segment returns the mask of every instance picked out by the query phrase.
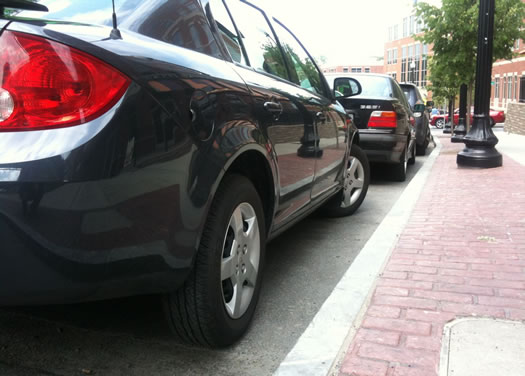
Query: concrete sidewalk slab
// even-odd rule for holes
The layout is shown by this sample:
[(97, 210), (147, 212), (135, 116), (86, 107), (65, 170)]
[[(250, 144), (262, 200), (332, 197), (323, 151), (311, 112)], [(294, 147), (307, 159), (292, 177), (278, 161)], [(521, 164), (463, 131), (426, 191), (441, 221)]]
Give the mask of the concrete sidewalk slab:
[(499, 131), (501, 132), (495, 132), (495, 134), (499, 140), (498, 144), (496, 145), (496, 149), (510, 157), (520, 164), (525, 166), (525, 136), (521, 135), (513, 134)]
[(496, 375), (513, 376), (525, 376), (525, 323), (520, 322), (478, 318), (466, 318), (453, 321), (445, 326), (439, 376), (492, 376)]

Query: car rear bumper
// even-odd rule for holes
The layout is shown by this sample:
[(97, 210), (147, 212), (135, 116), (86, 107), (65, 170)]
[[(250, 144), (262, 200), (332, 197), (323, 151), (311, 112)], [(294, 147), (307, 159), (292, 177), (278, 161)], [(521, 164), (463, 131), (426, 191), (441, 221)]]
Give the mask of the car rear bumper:
[(402, 155), (407, 143), (407, 135), (378, 133), (370, 133), (360, 132), (360, 145), (364, 151), (365, 151), (370, 162), (389, 163), (399, 163)]
[[(191, 257), (179, 257), (171, 252), (170, 248), (159, 232), (146, 232), (129, 216), (124, 215), (130, 208), (119, 206), (102, 210), (67, 210), (71, 200), (63, 186), (54, 191), (45, 192), (43, 198), (28, 192), (25, 185), (11, 184), (0, 184), (0, 305), (15, 305), (61, 303), (68, 303), (132, 295), (172, 291), (182, 284), (190, 269)], [(55, 201), (57, 205), (53, 207), (53, 198), (61, 198)], [(137, 201), (130, 201), (131, 205), (137, 205)]]

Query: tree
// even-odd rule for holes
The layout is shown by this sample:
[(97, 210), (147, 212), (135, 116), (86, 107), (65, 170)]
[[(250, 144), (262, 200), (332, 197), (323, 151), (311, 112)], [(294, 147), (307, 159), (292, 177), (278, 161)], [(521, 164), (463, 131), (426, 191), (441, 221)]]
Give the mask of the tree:
[[(429, 63), (429, 79), (432, 83), (429, 88), (440, 96), (455, 95), (462, 83), (466, 83), (468, 87), (468, 94), (467, 105), (470, 109), (475, 78), (477, 50), (479, 0), (442, 0), (441, 8), (423, 2), (416, 4), (416, 15), (422, 19), (425, 26), (423, 30), (424, 34), (416, 39), (432, 46), (434, 54)], [(512, 49), (517, 39), (525, 39), (525, 32), (523, 28), (523, 20), (525, 16), (525, 5), (522, 0), (496, 0), (495, 5), (495, 14), (493, 56), (493, 61), (500, 59), (511, 59), (515, 56)]]

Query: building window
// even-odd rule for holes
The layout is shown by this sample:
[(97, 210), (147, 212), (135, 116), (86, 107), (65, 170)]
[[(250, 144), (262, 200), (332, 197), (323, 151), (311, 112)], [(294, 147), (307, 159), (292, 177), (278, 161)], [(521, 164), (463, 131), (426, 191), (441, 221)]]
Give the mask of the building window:
[(508, 78), (507, 96), (507, 97), (510, 102), (513, 98), (512, 93), (513, 82), (513, 78), (514, 77), (510, 76)]
[(344, 73), (348, 73), (349, 69), (348, 67), (343, 67), (343, 71)]
[(388, 30), (388, 41), (392, 41), (393, 39), (393, 27), (389, 27)]
[(413, 82), (417, 85), (415, 86), (420, 86), (419, 76), (420, 68), (420, 61), (421, 55), (420, 57), (421, 51), (420, 53), (421, 48), (421, 44), (417, 43), (419, 44), (416, 44), (414, 49), (415, 55), (415, 69), (414, 73)]
[(370, 73), (370, 68), (369, 67), (365, 67), (364, 72), (365, 73)]
[(494, 97), (499, 100), (499, 94), (500, 96), (499, 90), (499, 86), (500, 80), (498, 76), (495, 80), (495, 92)]
[(421, 32), (423, 28), (423, 23), (421, 18), (417, 18), (415, 22), (416, 22), (415, 29), (416, 34)]
[(521, 76), (520, 79), (520, 103), (525, 103), (525, 76)]
[(392, 74), (393, 79), (397, 80), (397, 73), (395, 72), (393, 73)]
[(351, 72), (354, 73), (360, 73), (362, 72), (362, 68), (351, 68)]
[(415, 16), (410, 16), (409, 27), (409, 34), (412, 35), (414, 34), (415, 28), (414, 29), (415, 23)]
[(398, 25), (394, 25), (393, 30), (393, 40), (397, 40), (398, 38)]
[(408, 47), (404, 46), (402, 48), (402, 52), (401, 71), (401, 82), (406, 82), (407, 60), (407, 48)]
[(505, 77), (503, 77), (503, 86), (502, 84), (503, 98), (501, 99), (505, 100), (506, 99), (507, 83), (507, 78)]
[(408, 35), (408, 19), (406, 16), (403, 20), (403, 37), (407, 37)]
[(515, 77), (515, 83), (514, 96), (514, 100), (517, 101), (518, 99), (518, 89), (519, 91), (518, 84), (518, 77), (517, 75), (513, 76)]
[(425, 87), (427, 84), (427, 65), (428, 59), (427, 61), (428, 49), (428, 45), (424, 44), (423, 47), (423, 51), (421, 61), (421, 87)]
[(398, 50), (397, 48), (393, 50), (393, 63), (396, 64), (397, 64), (398, 54)]

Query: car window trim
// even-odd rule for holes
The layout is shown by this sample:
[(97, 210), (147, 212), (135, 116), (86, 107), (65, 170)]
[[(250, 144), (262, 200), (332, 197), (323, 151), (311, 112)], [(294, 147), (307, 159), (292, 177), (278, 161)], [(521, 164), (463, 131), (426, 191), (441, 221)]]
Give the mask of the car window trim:
[(246, 66), (250, 68), (255, 72), (267, 75), (273, 78), (277, 78), (284, 81), (288, 83), (290, 82), (290, 70), (285, 60), (281, 44), (270, 21), (265, 12), (265, 11), (255, 5), (243, 0), (238, 1), (243, 3), (247, 6), (249, 6), (260, 12), (270, 29), (276, 42), (282, 57), (285, 68), (286, 69), (287, 79), (278, 76), (265, 71), (261, 71), (256, 69), (251, 65), (250, 60), (239, 30), (235, 20), (227, 4), (226, 0), (221, 0), (225, 6), (236, 31), (247, 65), (241, 63), (233, 62), (237, 65), (244, 67)]
[[(288, 32), (291, 34), (291, 35), (297, 42), (308, 56), (312, 62), (315, 67), (320, 78), (323, 86), (323, 91), (325, 92), (318, 94), (330, 99), (332, 97), (327, 94), (331, 92), (330, 91), (328, 87), (328, 83), (327, 83), (325, 78), (321, 71), (316, 62), (312, 57), (308, 50), (306, 49), (302, 43), (290, 29), (285, 25), (277, 19), (274, 17), (272, 17), (274, 21), (282, 27)], [(286, 60), (285, 63), (286, 65)]]
[(222, 60), (228, 60), (233, 62), (233, 58), (227, 48), (225, 43), (220, 34), (218, 26), (212, 12), (209, 0), (199, 0), (199, 1), (204, 12), (207, 20), (210, 27), (211, 32), (220, 50), (222, 56)]

